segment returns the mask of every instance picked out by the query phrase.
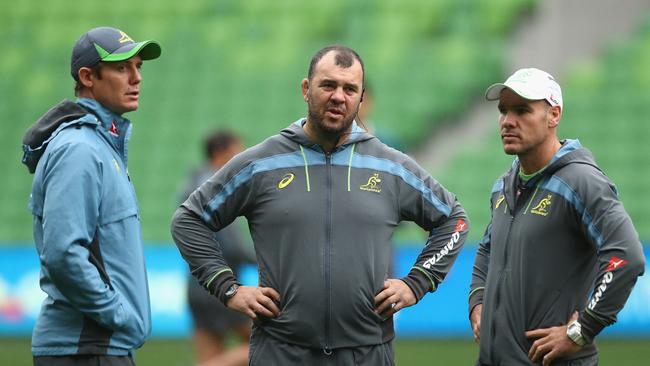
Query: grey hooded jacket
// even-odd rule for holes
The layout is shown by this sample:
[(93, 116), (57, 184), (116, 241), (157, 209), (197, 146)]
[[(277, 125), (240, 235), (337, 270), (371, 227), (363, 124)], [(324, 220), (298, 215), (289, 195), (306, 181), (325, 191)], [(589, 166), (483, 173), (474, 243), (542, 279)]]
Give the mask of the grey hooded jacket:
[(576, 140), (563, 140), (561, 148), (543, 172), (523, 185), (518, 177), (519, 163), (516, 159), (511, 169), (497, 181), (493, 188), (491, 197), (492, 219), (479, 246), (474, 266), (469, 303), (470, 312), (478, 304), (483, 304), (480, 334), (480, 363), (484, 365), (525, 365), (532, 364), (527, 355), (533, 341), (525, 337), (525, 331), (567, 324), (574, 311), (578, 311), (583, 335), (589, 343), (567, 359), (575, 359), (594, 355), (597, 351), (592, 339), (606, 326), (615, 322), (617, 313), (622, 309), (637, 279), (644, 272), (644, 257), (637, 233), (618, 196), (614, 185), (597, 166), (590, 152)]
[(374, 296), (381, 291), (388, 274), (392, 233), (402, 220), (412, 221), (431, 233), (426, 245), (407, 277), (402, 279), (413, 291), (418, 301), (427, 292), (434, 291), (450, 269), (468, 233), (467, 217), (455, 197), (406, 155), (388, 147), (354, 124), (348, 140), (331, 153), (326, 153), (307, 137), (302, 127), (304, 119), (296, 122), (276, 135), (236, 156), (188, 198), (177, 211), (172, 222), (172, 235), (192, 273), (206, 289), (225, 302), (224, 291), (237, 280), (224, 260), (219, 245), (212, 240), (214, 232), (226, 226), (238, 216), (245, 216), (248, 220), (259, 264), (259, 285), (276, 289), (281, 296), (279, 317), (262, 321), (261, 329), (282, 342), (327, 350), (385, 343), (394, 337), (392, 317), (384, 321), (375, 313)]

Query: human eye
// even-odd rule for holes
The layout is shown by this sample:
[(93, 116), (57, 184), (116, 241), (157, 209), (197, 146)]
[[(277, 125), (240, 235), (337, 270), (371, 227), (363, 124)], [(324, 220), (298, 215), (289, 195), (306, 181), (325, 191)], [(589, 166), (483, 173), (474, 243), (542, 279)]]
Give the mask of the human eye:
[(333, 90), (335, 88), (335, 84), (329, 81), (325, 81), (320, 84), (321, 88), (325, 89), (326, 90)]
[(351, 95), (357, 93), (358, 89), (358, 88), (353, 85), (348, 85), (344, 88), (346, 93)]
[(515, 113), (519, 115), (522, 115), (527, 113), (530, 112), (529, 108), (526, 106), (517, 106), (515, 109)]

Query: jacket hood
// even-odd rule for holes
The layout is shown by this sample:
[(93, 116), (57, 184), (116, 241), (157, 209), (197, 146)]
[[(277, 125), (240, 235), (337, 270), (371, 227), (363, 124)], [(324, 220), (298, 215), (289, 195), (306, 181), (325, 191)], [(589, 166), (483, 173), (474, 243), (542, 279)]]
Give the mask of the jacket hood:
[[(538, 184), (542, 180), (552, 175), (559, 170), (568, 165), (573, 164), (585, 164), (590, 165), (599, 170), (601, 170), (596, 164), (591, 152), (580, 144), (579, 140), (566, 139), (560, 141), (562, 145), (553, 157), (550, 162), (543, 171), (528, 181), (522, 184), (523, 187), (532, 187)], [(519, 184), (518, 175), (520, 168), (520, 160), (517, 158), (513, 161), (511, 169), (503, 176), (503, 187), (506, 199), (509, 207), (515, 207), (515, 193)]]
[(98, 124), (97, 121), (89, 118), (82, 118), (90, 113), (78, 104), (66, 99), (62, 101), (50, 109), (33, 124), (29, 128), (26, 132), (22, 141), (24, 154), (22, 160), (29, 170), (30, 173), (34, 173), (38, 162), (48, 144), (60, 130), (72, 125), (91, 124)]
[(82, 125), (91, 125), (104, 128), (97, 128), (103, 138), (121, 155), (126, 166), (128, 142), (131, 132), (131, 124), (129, 120), (111, 112), (94, 99), (80, 98), (75, 102), (64, 100), (50, 109), (29, 128), (23, 138), (23, 162), (32, 174), (36, 171), (36, 167), (48, 144), (59, 132), (68, 127)]
[[(585, 164), (590, 165), (599, 170), (601, 170), (596, 164), (595, 160), (591, 152), (582, 146), (578, 139), (566, 139), (560, 141), (561, 147), (552, 158), (550, 163), (544, 169), (540, 174), (524, 184), (527, 186), (531, 186), (536, 184), (544, 177), (550, 176), (565, 166), (571, 164)], [(507, 174), (508, 181), (505, 183), (512, 183), (518, 175), (520, 168), (520, 162), (517, 157), (513, 162), (511, 169)]]
[[(306, 118), (301, 118), (282, 130), (281, 135), (290, 139), (305, 147), (315, 150), (322, 151), (322, 148), (316, 143), (308, 137), (303, 128), (304, 123), (306, 122)], [(351, 133), (343, 144), (337, 147), (337, 150), (351, 144), (376, 138), (357, 125), (356, 121), (353, 121), (352, 126)]]

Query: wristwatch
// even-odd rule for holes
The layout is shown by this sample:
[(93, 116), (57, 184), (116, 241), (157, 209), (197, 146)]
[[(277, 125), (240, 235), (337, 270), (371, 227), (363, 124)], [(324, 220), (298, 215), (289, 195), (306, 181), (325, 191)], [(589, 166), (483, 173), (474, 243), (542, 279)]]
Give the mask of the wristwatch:
[(583, 347), (586, 343), (586, 341), (583, 336), (581, 332), (581, 324), (576, 320), (568, 325), (567, 330), (567, 337), (573, 341), (577, 345)]
[(239, 285), (235, 283), (230, 286), (225, 293), (226, 301), (234, 296), (237, 292), (240, 286)]

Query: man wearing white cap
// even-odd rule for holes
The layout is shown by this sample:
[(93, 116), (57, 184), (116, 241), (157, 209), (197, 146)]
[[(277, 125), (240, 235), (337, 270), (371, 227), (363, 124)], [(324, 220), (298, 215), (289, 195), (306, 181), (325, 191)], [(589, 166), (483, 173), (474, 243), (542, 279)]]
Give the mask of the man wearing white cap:
[(469, 303), (470, 321), (475, 339), (481, 345), (477, 365), (598, 365), (598, 356), (594, 338), (605, 327), (615, 322), (617, 313), (622, 309), (637, 279), (644, 271), (644, 259), (637, 232), (618, 197), (616, 187), (597, 166), (591, 153), (576, 140), (558, 140), (557, 129), (563, 110), (562, 89), (550, 74), (537, 69), (519, 69), (503, 83), (491, 85), (486, 91), (486, 100), (498, 100), (500, 133), (505, 153), (517, 156), (509, 170), (493, 186), (491, 196), (492, 218), (480, 243), (474, 265)]

